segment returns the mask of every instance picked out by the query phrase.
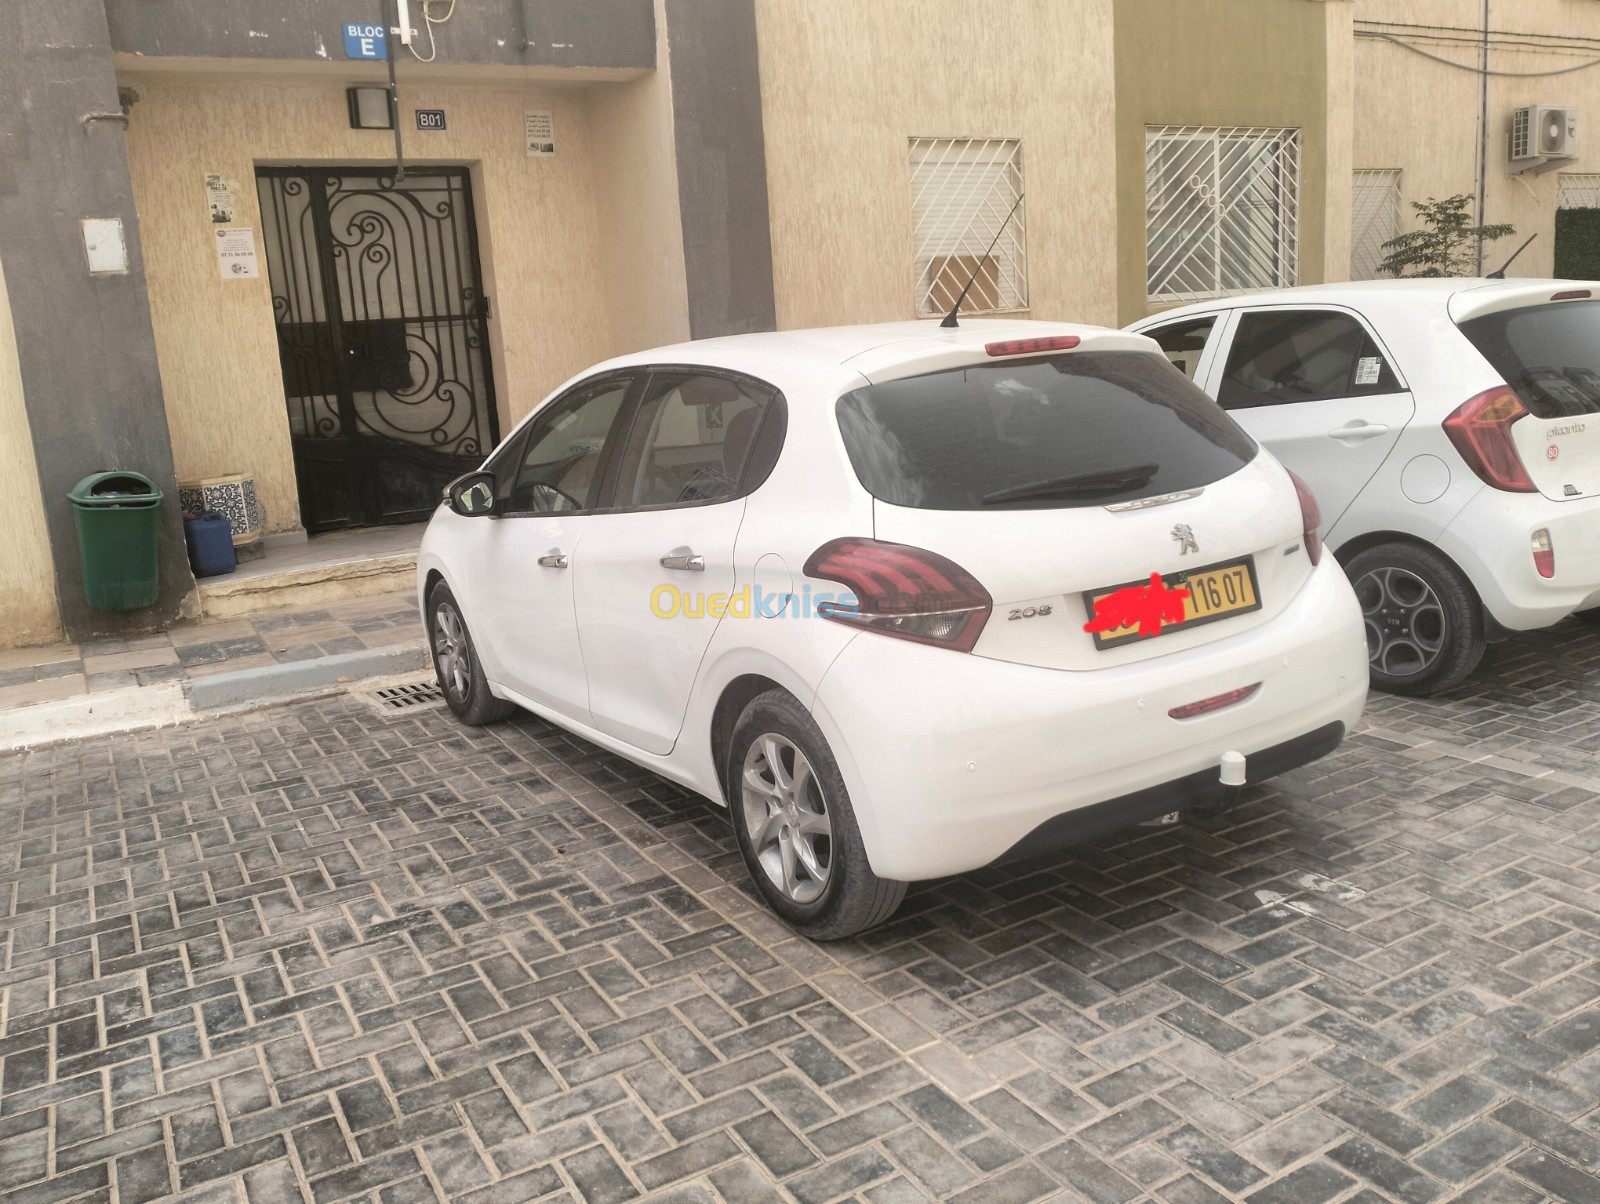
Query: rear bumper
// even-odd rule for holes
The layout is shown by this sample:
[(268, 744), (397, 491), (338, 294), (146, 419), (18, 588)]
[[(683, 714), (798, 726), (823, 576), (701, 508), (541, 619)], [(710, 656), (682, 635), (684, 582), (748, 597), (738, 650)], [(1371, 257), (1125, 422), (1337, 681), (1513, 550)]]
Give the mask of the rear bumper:
[[(1004, 862), (1045, 853), (1079, 844), (1170, 813), (1224, 803), (1228, 796), (1216, 770), (1208, 769), (1113, 799), (1072, 810), (1046, 820), (999, 857)], [(1338, 721), (1253, 754), (1247, 760), (1246, 784), (1254, 784), (1321, 758), (1336, 749), (1347, 733), (1343, 722)]]
[[(1516, 494), (1484, 488), (1463, 508), (1440, 535), (1437, 546), (1457, 563), (1468, 576), (1493, 620), (1509, 630), (1520, 631), (1548, 627), (1574, 612), (1600, 606), (1600, 497), (1557, 502), (1536, 494)], [(1531, 554), (1531, 533), (1541, 528), (1549, 529), (1555, 558), (1555, 577), (1547, 579), (1538, 575)]]
[[(1280, 746), (1307, 750), (1307, 760), (1331, 748), (1326, 732), (1351, 730), (1361, 713), (1367, 690), (1367, 653), (1359, 607), (1340, 567), (1328, 556), (1285, 609), (1269, 623), (1202, 646), (1113, 668), (1078, 672), (1045, 669), (945, 651), (869, 634), (858, 635), (838, 656), (819, 687), (813, 711), (840, 763), (873, 868), (882, 877), (910, 881), (964, 872), (996, 861), (1053, 821), (1066, 830), (1068, 814), (1099, 805), (1122, 826), (1186, 805), (1170, 798), (1209, 797), (1200, 782), (1217, 778), (1222, 753), (1232, 750), (1246, 755), (1248, 780), (1257, 781), (1287, 765)], [(1168, 710), (1255, 683), (1261, 688), (1244, 702), (1191, 720), (1172, 720)]]

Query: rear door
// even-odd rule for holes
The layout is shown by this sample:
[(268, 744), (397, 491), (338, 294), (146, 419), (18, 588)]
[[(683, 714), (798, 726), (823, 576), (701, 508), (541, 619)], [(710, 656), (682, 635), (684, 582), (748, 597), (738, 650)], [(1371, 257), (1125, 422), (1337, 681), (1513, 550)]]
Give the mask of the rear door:
[[(1530, 414), (1511, 423), (1511, 436), (1529, 476), (1543, 495), (1555, 501), (1600, 495), (1600, 301), (1590, 299), (1591, 289), (1573, 289), (1539, 295), (1539, 303), (1501, 309), (1462, 321), (1459, 328), (1510, 385)], [(1548, 298), (1562, 295), (1573, 298), (1557, 302)]]
[(1325, 530), (1331, 530), (1389, 454), (1415, 410), (1414, 402), (1390, 357), (1365, 321), (1353, 312), (1339, 307), (1277, 306), (1237, 309), (1222, 336), (1207, 380), (1208, 390), (1238, 423), (1310, 486), (1321, 507)]
[(746, 378), (707, 370), (656, 370), (636, 406), (617, 466), (615, 492), (604, 513), (593, 515), (574, 560), (577, 624), (594, 727), (653, 754), (668, 754), (675, 744), (702, 657), (737, 588), (733, 552), (752, 480), (746, 477), (763, 421), (778, 402), (772, 388)]

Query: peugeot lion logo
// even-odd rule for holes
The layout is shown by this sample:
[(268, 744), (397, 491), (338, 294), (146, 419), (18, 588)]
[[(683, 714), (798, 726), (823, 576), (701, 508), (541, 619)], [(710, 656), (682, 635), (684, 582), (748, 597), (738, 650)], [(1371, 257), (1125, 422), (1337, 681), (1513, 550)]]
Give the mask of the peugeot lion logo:
[(1171, 537), (1179, 543), (1179, 555), (1185, 555), (1191, 552), (1199, 553), (1197, 542), (1190, 526), (1184, 523), (1179, 523), (1172, 528)]

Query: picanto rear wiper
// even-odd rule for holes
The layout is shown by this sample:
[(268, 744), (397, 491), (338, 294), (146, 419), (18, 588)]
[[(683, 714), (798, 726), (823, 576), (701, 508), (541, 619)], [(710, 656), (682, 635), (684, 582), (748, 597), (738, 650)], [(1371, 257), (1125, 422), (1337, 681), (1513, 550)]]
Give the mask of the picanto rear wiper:
[(1159, 464), (1146, 464), (1082, 474), (1013, 486), (986, 495), (981, 500), (984, 505), (1059, 496), (1111, 496), (1140, 487), (1149, 482), (1159, 469)]

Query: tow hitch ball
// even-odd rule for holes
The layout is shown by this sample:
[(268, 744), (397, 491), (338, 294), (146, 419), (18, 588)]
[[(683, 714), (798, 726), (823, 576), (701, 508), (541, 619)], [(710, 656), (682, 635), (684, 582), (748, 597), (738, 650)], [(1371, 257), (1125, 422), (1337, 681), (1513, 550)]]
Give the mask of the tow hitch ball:
[(1222, 789), (1216, 801), (1202, 804), (1194, 809), (1203, 817), (1215, 817), (1236, 804), (1246, 782), (1246, 757), (1237, 751), (1230, 750), (1223, 753), (1220, 759), (1220, 781)]

